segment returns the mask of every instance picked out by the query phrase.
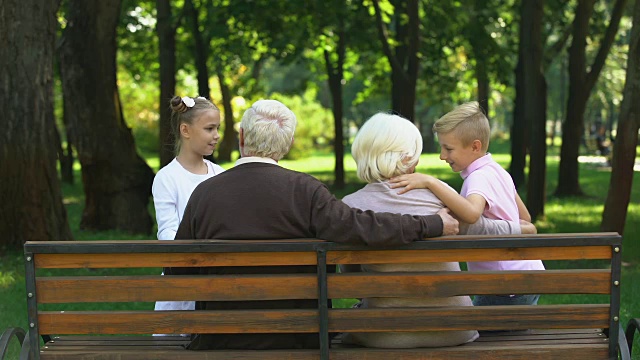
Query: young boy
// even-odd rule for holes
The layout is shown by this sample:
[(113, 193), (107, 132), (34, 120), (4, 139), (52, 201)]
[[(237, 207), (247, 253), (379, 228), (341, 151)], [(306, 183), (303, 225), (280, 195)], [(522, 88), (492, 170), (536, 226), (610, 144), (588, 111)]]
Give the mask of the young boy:
[[(448, 163), (454, 172), (460, 172), (464, 181), (460, 195), (453, 191), (440, 181), (429, 175), (416, 173), (399, 176), (391, 179), (392, 188), (404, 187), (399, 193), (404, 193), (415, 188), (429, 188), (461, 221), (473, 224), (483, 215), (492, 219), (515, 221), (519, 219), (530, 221), (530, 214), (519, 196), (509, 173), (492, 159), (491, 154), (487, 153), (490, 135), (490, 128), (488, 120), (477, 102), (469, 102), (459, 106), (435, 122), (433, 129), (438, 138), (441, 147), (440, 158)], [(545, 270), (541, 260), (469, 262), (467, 267), (471, 271), (520, 270)], [(511, 305), (536, 304), (540, 295), (504, 295), (502, 296), (474, 296), (474, 305)]]

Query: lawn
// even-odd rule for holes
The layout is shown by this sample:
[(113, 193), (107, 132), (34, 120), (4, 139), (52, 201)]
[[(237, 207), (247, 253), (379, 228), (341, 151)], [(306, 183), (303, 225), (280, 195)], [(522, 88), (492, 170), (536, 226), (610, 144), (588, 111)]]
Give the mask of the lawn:
[[(610, 175), (610, 169), (604, 167), (597, 157), (586, 158), (593, 161), (580, 163), (581, 185), (588, 196), (583, 198), (557, 199), (550, 195), (545, 208), (545, 216), (536, 222), (539, 233), (559, 232), (564, 233), (599, 231), (599, 226)], [(640, 277), (640, 243), (637, 239), (640, 219), (640, 181), (635, 177), (631, 203), (629, 209), (623, 243), (623, 263), (621, 318), (623, 325), (633, 316), (640, 317), (640, 281), (631, 281)], [(24, 275), (24, 267), (21, 252), (0, 249), (0, 312), (0, 331), (12, 326), (27, 327)], [(345, 189), (333, 189), (332, 185), (334, 160), (332, 156), (319, 154), (305, 159), (293, 161), (285, 160), (281, 162), (284, 167), (308, 173), (327, 183), (337, 197), (341, 197), (362, 187), (355, 174), (355, 163), (350, 156), (345, 156), (345, 165), (347, 185)], [(86, 241), (97, 239), (149, 239), (155, 236), (133, 236), (114, 231), (102, 232), (90, 232), (78, 230), (84, 198), (81, 184), (71, 185), (63, 184), (64, 201), (73, 233), (77, 240)], [(458, 190), (463, 182), (458, 174), (452, 173), (447, 165), (438, 159), (437, 154), (422, 155), (417, 171), (428, 173), (445, 181)], [(549, 194), (553, 193), (557, 179), (558, 157), (550, 154), (547, 162), (548, 166), (547, 187)], [(492, 148), (495, 153), (494, 158), (506, 168), (509, 164), (509, 155), (500, 153)], [(540, 304), (563, 302), (563, 296), (542, 296)], [(140, 309), (150, 309), (153, 305), (147, 302), (134, 305)], [(634, 356), (640, 356), (640, 341), (636, 341), (634, 348)], [(148, 159), (149, 165), (156, 170), (158, 166), (157, 158)], [(152, 274), (160, 273), (160, 269), (144, 269), (145, 273)], [(130, 270), (117, 270), (117, 274), (131, 274)], [(80, 182), (79, 167), (76, 167), (76, 182)], [(9, 354), (16, 354), (16, 341)], [(547, 268), (554, 268), (557, 264), (547, 263)], [(228, 168), (233, 165), (228, 163), (221, 166)], [(344, 301), (343, 305), (348, 307), (349, 301)], [(521, 193), (522, 198), (526, 199), (526, 194)], [(586, 296), (580, 295), (587, 300), (592, 301)], [(113, 270), (103, 270), (114, 274)], [(101, 276), (100, 270), (94, 273)], [(149, 210), (153, 213), (152, 203)]]

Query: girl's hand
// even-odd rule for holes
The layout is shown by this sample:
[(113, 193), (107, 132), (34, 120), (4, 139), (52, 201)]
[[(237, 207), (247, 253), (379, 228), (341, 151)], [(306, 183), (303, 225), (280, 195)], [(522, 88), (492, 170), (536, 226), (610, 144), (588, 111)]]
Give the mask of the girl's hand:
[(391, 188), (402, 188), (397, 194), (403, 194), (413, 189), (417, 189), (421, 188), (428, 189), (431, 181), (436, 181), (436, 179), (429, 175), (417, 173), (411, 174), (406, 174), (395, 177), (389, 180)]

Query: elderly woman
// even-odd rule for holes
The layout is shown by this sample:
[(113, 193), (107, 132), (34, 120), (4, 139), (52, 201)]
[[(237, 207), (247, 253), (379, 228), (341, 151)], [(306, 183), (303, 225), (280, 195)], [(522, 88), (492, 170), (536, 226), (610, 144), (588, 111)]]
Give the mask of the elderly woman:
[[(398, 116), (384, 113), (378, 113), (369, 119), (358, 132), (352, 146), (352, 154), (357, 164), (357, 173), (359, 178), (368, 183), (363, 189), (344, 197), (343, 201), (352, 207), (364, 210), (420, 215), (434, 214), (444, 208), (444, 204), (428, 189), (417, 189), (398, 196), (398, 190), (390, 187), (389, 179), (395, 176), (414, 172), (422, 150), (422, 138), (418, 129), (409, 121)], [(346, 333), (343, 341), (370, 347), (389, 348), (403, 348), (453, 346), (473, 341), (479, 336), (476, 330), (466, 331), (381, 333)], [(362, 299), (361, 308), (383, 307), (425, 307), (448, 306), (473, 306), (469, 296), (427, 297), (420, 298), (380, 298)], [(455, 262), (444, 262), (440, 263), (363, 265), (358, 270), (366, 272), (400, 272), (460, 271), (459, 263)], [(519, 223), (481, 218), (478, 222), (472, 225), (461, 224), (461, 234), (464, 230), (468, 234), (517, 234), (522, 231)], [(523, 232), (535, 232), (535, 228), (531, 224), (522, 227)], [(344, 266), (342, 271), (354, 271), (353, 267)]]

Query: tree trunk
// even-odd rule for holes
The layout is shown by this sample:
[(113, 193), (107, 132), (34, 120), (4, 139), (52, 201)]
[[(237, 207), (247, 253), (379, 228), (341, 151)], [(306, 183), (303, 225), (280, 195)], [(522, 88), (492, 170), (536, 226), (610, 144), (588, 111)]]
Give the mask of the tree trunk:
[[(525, 183), (525, 174), (526, 160), (528, 124), (527, 125), (524, 110), (524, 94), (525, 88), (524, 83), (525, 79), (524, 74), (524, 57), (529, 56), (523, 53), (524, 49), (519, 47), (518, 61), (515, 72), (515, 84), (516, 92), (513, 116), (513, 121), (511, 129), (511, 161), (509, 171), (515, 184), (516, 188), (521, 188)], [(521, 24), (520, 35), (520, 44), (524, 44), (525, 30)]]
[(595, 0), (579, 0), (576, 10), (573, 25), (572, 41), (569, 51), (569, 92), (566, 119), (562, 127), (562, 142), (561, 146), (558, 185), (555, 196), (576, 196), (583, 195), (579, 182), (579, 171), (578, 156), (580, 143), (584, 130), (584, 115), (589, 95), (594, 86), (615, 38), (624, 9), (626, 0), (616, 0), (609, 24), (593, 63), (587, 73), (586, 45), (589, 28), (589, 23), (593, 10)]
[(486, 63), (485, 59), (476, 59), (476, 66), (475, 73), (476, 71), (477, 89), (477, 96), (478, 102), (480, 106), (484, 111), (488, 119), (489, 117), (489, 80), (488, 76)]
[(172, 19), (172, 12), (170, 0), (156, 0), (157, 14), (157, 25), (156, 30), (159, 42), (160, 88), (159, 109), (160, 117), (159, 121), (160, 141), (160, 167), (163, 167), (173, 160), (175, 155), (174, 150), (174, 137), (171, 127), (171, 110), (169, 104), (170, 99), (175, 95), (176, 87), (176, 57), (175, 50), (176, 46), (175, 41), (176, 28)]
[(332, 108), (334, 119), (334, 148), (335, 162), (334, 173), (335, 177), (334, 186), (338, 189), (343, 189), (345, 185), (344, 166), (344, 148), (343, 125), (343, 107), (342, 88), (344, 65), (346, 50), (346, 42), (344, 29), (342, 25), (342, 21), (340, 18), (340, 30), (338, 31), (337, 48), (337, 63), (333, 64), (329, 53), (326, 49), (324, 52), (325, 63), (328, 76), (328, 83), (332, 99)]
[(543, 215), (546, 195), (546, 83), (543, 71), (543, 45), (542, 34), (543, 28), (544, 0), (524, 1), (521, 6), (521, 25), (525, 31), (525, 42), (520, 44), (523, 49), (523, 55), (529, 54), (523, 57), (524, 86), (523, 103), (523, 110), (526, 123), (530, 125), (530, 132), (531, 136), (529, 162), (529, 177), (527, 183), (527, 199), (526, 204), (533, 221), (539, 216)]
[(188, 17), (194, 39), (194, 51), (195, 63), (197, 71), (198, 89), (199, 94), (197, 95), (210, 99), (209, 74), (207, 64), (207, 60), (210, 53), (209, 42), (204, 38), (199, 26), (198, 15), (199, 17), (198, 11), (194, 6), (192, 0), (185, 0), (185, 12), (187, 17)]
[(58, 1), (22, 0), (4, 0), (0, 13), (0, 32), (2, 36), (3, 51), (0, 57), (0, 102), (3, 106), (3, 115), (0, 121), (3, 129), (0, 133), (0, 226), (0, 245), (19, 249), (26, 240), (69, 240), (72, 236), (69, 228), (56, 169), (55, 128), (53, 105), (53, 69), (54, 47), (56, 34)]
[(474, 69), (477, 85), (477, 100), (480, 106), (484, 111), (488, 119), (489, 116), (489, 92), (490, 82), (488, 74), (487, 60), (492, 55), (488, 53), (487, 46), (487, 42), (490, 38), (486, 32), (485, 28), (487, 20), (483, 10), (486, 8), (486, 1), (480, 0), (474, 0), (473, 5), (474, 15), (467, 28), (465, 26), (465, 32), (471, 47), (473, 56), (475, 60), (475, 69)]
[[(72, 185), (74, 183), (73, 164), (74, 162), (72, 146), (72, 140), (68, 125), (68, 122), (63, 110), (62, 119), (64, 126), (66, 138), (66, 150), (63, 146), (62, 141), (61, 132), (57, 125), (55, 126), (58, 150), (58, 157), (60, 169), (60, 176), (62, 182)], [(56, 50), (55, 56), (55, 67), (56, 71), (54, 75), (60, 79), (60, 61), (59, 54)], [(64, 106), (64, 96), (62, 93), (62, 89), (60, 89), (63, 101), (63, 108)]]
[(222, 162), (227, 162), (231, 161), (231, 154), (237, 147), (238, 143), (237, 134), (234, 125), (234, 121), (232, 103), (231, 104), (232, 96), (230, 89), (222, 72), (218, 72), (217, 75), (219, 82), (222, 95), (222, 99), (224, 111), (224, 132), (222, 136), (222, 140), (220, 143), (218, 151), (218, 160)]
[(640, 1), (636, 0), (633, 12), (633, 25), (630, 39), (625, 87), (623, 92), (624, 96), (621, 107), (616, 140), (613, 149), (612, 170), (607, 197), (605, 204), (601, 226), (601, 231), (615, 231), (623, 235), (630, 198), (634, 173), (634, 165), (636, 157), (636, 147), (638, 143), (638, 131), (640, 127), (640, 104), (637, 100), (640, 96)]
[(95, 1), (70, 0), (67, 16), (67, 26), (64, 30), (61, 48), (61, 74), (65, 98), (65, 112), (74, 131), (74, 140), (82, 170), (82, 175), (86, 201), (80, 225), (81, 229), (101, 230), (116, 229), (134, 233), (150, 234), (152, 223), (148, 208), (153, 172), (136, 151), (133, 137), (123, 118), (116, 80), (116, 28), (120, 12), (120, 0)]
[(415, 115), (416, 83), (419, 69), (419, 59), (418, 54), (420, 38), (419, 0), (400, 0), (394, 1), (395, 13), (395, 38), (396, 48), (392, 52), (388, 30), (382, 19), (381, 11), (378, 0), (373, 1), (379, 37), (385, 54), (392, 68), (391, 78), (392, 82), (392, 109), (405, 118), (414, 121)]

